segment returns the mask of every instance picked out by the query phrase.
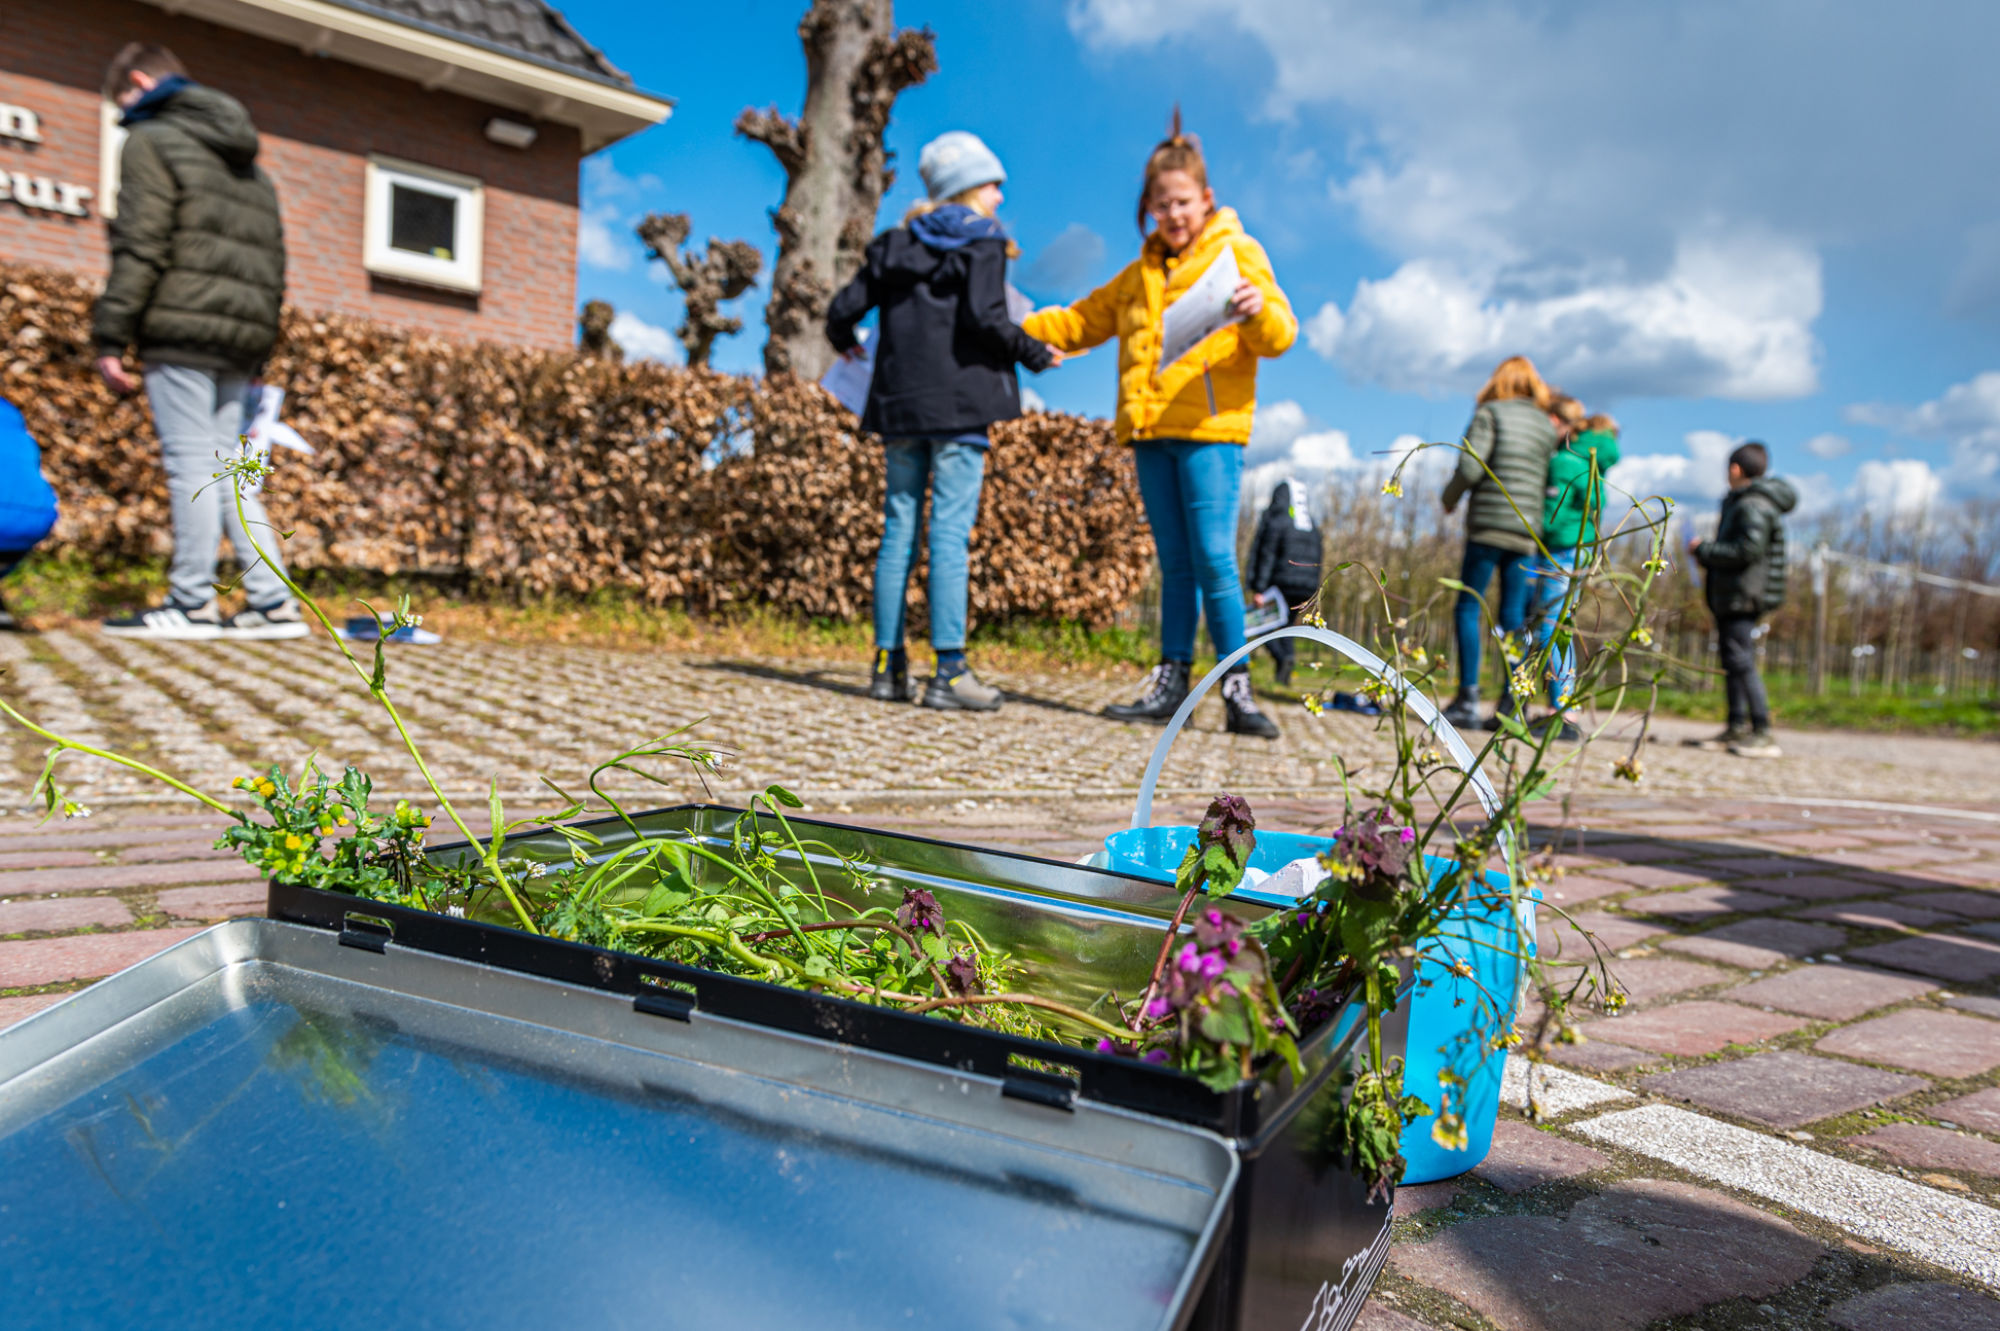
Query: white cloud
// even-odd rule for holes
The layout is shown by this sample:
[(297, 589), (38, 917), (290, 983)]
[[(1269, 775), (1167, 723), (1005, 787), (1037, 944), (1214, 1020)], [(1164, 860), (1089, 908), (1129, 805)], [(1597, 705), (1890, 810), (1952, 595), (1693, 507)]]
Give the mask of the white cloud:
[[(1360, 478), (1374, 484), (1387, 477), (1400, 459), (1423, 442), (1417, 435), (1399, 435), (1386, 450), (1357, 452), (1348, 431), (1319, 427), (1298, 402), (1287, 399), (1259, 405), (1246, 453), (1243, 489), (1253, 504), (1261, 508), (1279, 482), (1295, 477), (1315, 489), (1333, 481)], [(1451, 458), (1445, 450), (1432, 450), (1405, 472), (1406, 479), (1437, 483)]]
[(1851, 505), (1864, 509), (1879, 520), (1910, 519), (1934, 508), (1944, 489), (1944, 479), (1927, 463), (1919, 459), (1901, 458), (1888, 460), (1868, 460), (1859, 465), (1845, 496)]
[(670, 364), (681, 364), (684, 359), (683, 350), (678, 340), (665, 328), (651, 324), (628, 311), (620, 311), (614, 317), (609, 329), (610, 337), (632, 358), (654, 360)]
[(1032, 386), (1024, 384), (1020, 386), (1020, 402), (1023, 413), (1047, 411), (1045, 399)]
[(1853, 444), (1847, 437), (1832, 433), (1822, 433), (1807, 440), (1802, 446), (1807, 453), (1823, 460), (1832, 460), (1844, 456), (1852, 450)]
[(1405, 264), (1386, 280), (1361, 281), (1345, 313), (1329, 302), (1307, 323), (1307, 338), (1314, 349), (1356, 379), (1403, 391), (1469, 393), (1508, 355), (1532, 356), (1548, 379), (1585, 398), (1631, 394), (1767, 399), (1806, 395), (1817, 387), (1817, 348), (1809, 327), (1822, 308), (1818, 259), (1790, 244), (1740, 240), (1724, 243), (1689, 243), (1663, 278), (1648, 282), (1604, 281), (1543, 295), (1508, 295), (1497, 276), (1422, 258)]
[(659, 178), (649, 174), (636, 177), (624, 176), (608, 156), (599, 155), (584, 159), (578, 231), (578, 253), (584, 266), (612, 272), (628, 271), (644, 254), (634, 230), (647, 202), (658, 198), (664, 187)]
[(1849, 421), (1882, 427), (1906, 436), (1944, 440), (1950, 444), (1952, 457), (1946, 478), (1954, 488), (1989, 490), (2000, 487), (2000, 371), (1986, 371), (1968, 381), (1951, 386), (1937, 398), (1914, 407), (1880, 403), (1856, 404), (1845, 409)]
[(1614, 492), (1624, 492), (1639, 500), (1662, 494), (1682, 503), (1717, 500), (1727, 488), (1727, 457), (1743, 440), (1714, 430), (1696, 430), (1685, 435), (1683, 452), (1627, 455), (1606, 476)]
[(619, 220), (616, 208), (601, 205), (585, 209), (579, 214), (578, 243), (579, 257), (585, 266), (610, 271), (625, 271), (630, 267), (634, 256), (630, 246), (622, 242), (616, 228)]
[[(1746, 5), (1700, 0), (1671, 5), (1546, 3), (1542, 0), (1451, 0), (1439, 5), (1387, 5), (1367, 0), (1074, 0), (1070, 23), (1083, 42), (1109, 54), (1170, 45), (1227, 62), (1242, 85), (1265, 88), (1265, 113), (1330, 149), (1329, 200), (1392, 263), (1392, 275), (1362, 286), (1346, 305), (1312, 321), (1312, 343), (1363, 380), (1459, 392), (1482, 360), (1525, 349), (1569, 387), (1584, 392), (1776, 398), (1814, 391), (1821, 255), (1836, 246), (1893, 254), (1921, 280), (1941, 280), (1931, 255), (1966, 251), (1954, 298), (1962, 306), (2000, 294), (2000, 243), (1983, 231), (2000, 212), (2000, 172), (1968, 172), (2000, 110), (2000, 85), (1981, 68), (2000, 31), (2000, 7), (1953, 4), (1906, 9), (1890, 24), (1865, 0)], [(1237, 34), (1262, 47), (1269, 70), (1242, 70)]]

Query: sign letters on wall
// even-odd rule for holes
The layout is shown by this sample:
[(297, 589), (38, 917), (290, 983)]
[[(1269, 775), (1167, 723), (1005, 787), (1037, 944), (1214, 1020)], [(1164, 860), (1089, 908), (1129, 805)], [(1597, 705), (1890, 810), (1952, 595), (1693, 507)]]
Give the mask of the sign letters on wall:
[[(88, 202), (96, 191), (86, 187), (24, 172), (0, 170), (0, 202), (10, 200), (22, 208), (77, 217), (89, 216)], [(32, 144), (43, 142), (39, 116), (28, 108), (0, 104), (0, 137)]]

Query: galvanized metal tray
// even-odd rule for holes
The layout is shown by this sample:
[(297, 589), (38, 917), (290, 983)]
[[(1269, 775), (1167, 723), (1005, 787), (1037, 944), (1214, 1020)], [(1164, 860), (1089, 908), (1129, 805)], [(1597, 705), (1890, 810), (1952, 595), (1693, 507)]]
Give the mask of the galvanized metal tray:
[[(398, 945), (414, 946), (610, 989), (641, 1005), (713, 1013), (997, 1078), (1007, 1094), (1055, 1107), (1092, 1102), (1202, 1126), (1227, 1136), (1242, 1163), (1232, 1223), (1192, 1324), (1206, 1331), (1309, 1325), (1317, 1331), (1347, 1331), (1387, 1254), (1391, 1205), (1375, 1201), (1331, 1142), (1353, 1069), (1361, 1009), (1353, 1003), (1299, 1042), (1305, 1076), (1296, 1081), (1280, 1065), (1220, 1093), (1183, 1074), (1139, 1062), (639, 957), (530, 936), (505, 925), (381, 909)], [(907, 886), (934, 892), (949, 919), (965, 919), (1028, 966), (1034, 989), (1087, 1004), (1107, 988), (1140, 993), (1180, 897), (1169, 884), (1076, 864), (807, 818), (791, 818), (823, 874), (845, 857), (867, 863), (894, 901)], [(639, 837), (694, 839), (720, 850), (746, 810), (689, 804), (633, 815)], [(370, 912), (352, 899), (273, 886), (272, 915), (352, 931), (365, 944)], [(572, 843), (552, 830), (511, 837), (508, 855), (567, 864)], [(634, 839), (634, 829), (611, 818), (581, 825), (601, 841), (598, 856), (613, 854)], [(1408, 1004), (1402, 1004), (1384, 1022), (1385, 1052), (1395, 1058), (1405, 1050)], [(806, 885), (800, 857), (773, 835), (765, 844), (795, 883)], [(1233, 899), (1227, 908), (1254, 919), (1270, 908)]]
[(1241, 1148), (1202, 1128), (1079, 1098), (1060, 1107), (1003, 1093), (1004, 1079), (686, 1007), (385, 941), (379, 933), (246, 920), (215, 927), (0, 1034), (0, 1276), (10, 1328), (279, 1326), (682, 1327), (1178, 1327), (1195, 1319), (1238, 1191)]

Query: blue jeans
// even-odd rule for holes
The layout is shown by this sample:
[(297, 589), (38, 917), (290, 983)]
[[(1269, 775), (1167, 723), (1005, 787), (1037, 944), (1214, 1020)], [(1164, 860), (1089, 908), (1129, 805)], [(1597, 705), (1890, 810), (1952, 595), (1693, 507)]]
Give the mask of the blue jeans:
[(878, 648), (894, 650), (904, 646), (905, 590), (924, 530), (923, 503), (927, 482), (932, 486), (929, 540), (928, 591), (931, 647), (935, 650), (963, 650), (966, 641), (968, 544), (978, 508), (987, 448), (955, 441), (893, 438), (885, 443), (886, 481), (883, 537), (876, 564), (874, 587), (875, 642)]
[(1221, 657), (1244, 645), (1244, 600), (1237, 563), (1236, 536), (1243, 446), (1227, 443), (1161, 440), (1138, 442), (1133, 449), (1139, 487), (1162, 569), (1161, 650), (1164, 659), (1192, 663), (1197, 620), (1205, 610), (1212, 642)]
[[(1564, 616), (1564, 604), (1573, 579), (1576, 561), (1575, 551), (1551, 551), (1547, 558), (1537, 555), (1530, 559), (1529, 571), (1534, 580), (1531, 599), (1536, 622), (1535, 645), (1538, 651), (1547, 647)], [(1549, 690), (1551, 703), (1559, 710), (1565, 710), (1576, 679), (1574, 638), (1570, 637), (1559, 648), (1550, 662), (1552, 673)]]
[[(1469, 541), (1465, 548), (1459, 580), (1469, 590), (1459, 591), (1454, 610), (1455, 634), (1459, 659), (1459, 685), (1462, 693), (1476, 693), (1482, 656), (1481, 605), (1479, 598), (1487, 592), (1496, 571), (1502, 583), (1497, 608), (1497, 628), (1503, 632), (1517, 632), (1524, 626), (1530, 581), (1529, 555)], [(1502, 696), (1508, 696), (1509, 689), (1503, 684)]]

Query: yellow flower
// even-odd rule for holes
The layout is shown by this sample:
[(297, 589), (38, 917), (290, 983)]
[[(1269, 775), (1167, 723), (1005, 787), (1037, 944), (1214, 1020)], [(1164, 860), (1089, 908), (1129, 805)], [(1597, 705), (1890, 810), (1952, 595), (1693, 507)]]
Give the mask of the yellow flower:
[(1381, 493), (1386, 496), (1393, 497), (1402, 497), (1404, 492), (1399, 480), (1393, 476), (1384, 482), (1381, 488)]
[(1638, 757), (1634, 756), (1614, 761), (1612, 765), (1614, 776), (1638, 784), (1643, 776), (1643, 763)]
[(1442, 1114), (1437, 1117), (1430, 1134), (1433, 1141), (1444, 1150), (1463, 1151), (1469, 1148), (1469, 1134), (1463, 1114)]
[(269, 778), (259, 779), (255, 787), (256, 792), (261, 796), (269, 798), (275, 794), (277, 789), (275, 783), (268, 779)]
[(285, 844), (287, 848), (295, 850), (301, 848), (304, 844), (303, 839), (295, 834), (287, 834), (285, 838)]

